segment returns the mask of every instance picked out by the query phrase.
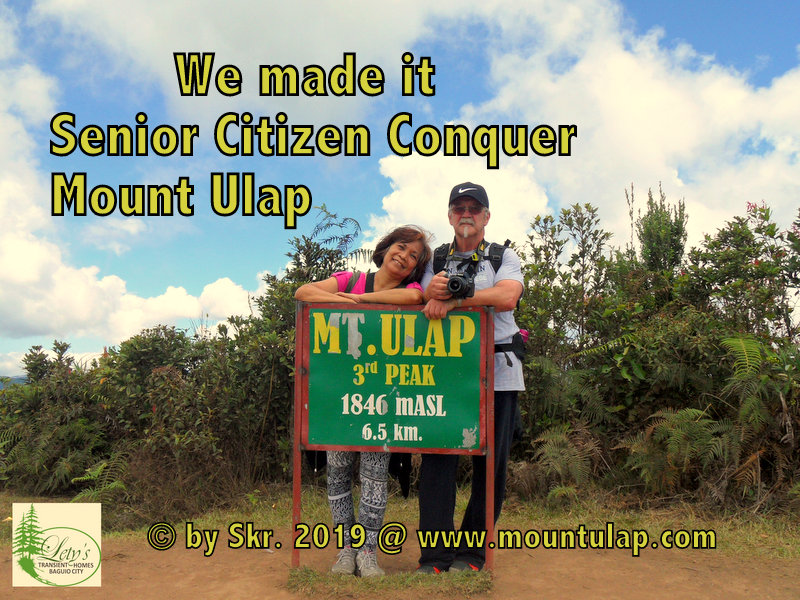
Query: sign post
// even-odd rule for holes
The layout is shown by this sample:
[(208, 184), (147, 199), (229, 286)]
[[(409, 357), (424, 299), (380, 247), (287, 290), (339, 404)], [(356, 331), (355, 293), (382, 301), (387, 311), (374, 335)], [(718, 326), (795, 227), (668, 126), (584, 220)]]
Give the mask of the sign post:
[[(478, 307), (449, 312), (445, 319), (428, 321), (420, 307), (370, 304), (318, 303), (297, 303), (296, 329), (293, 476), (293, 523), (296, 541), (301, 515), (301, 450), (397, 451), (402, 452), (486, 455), (486, 567), (493, 568), (494, 524), (494, 490), (493, 309)], [(299, 548), (293, 543), (292, 566), (299, 567)]]

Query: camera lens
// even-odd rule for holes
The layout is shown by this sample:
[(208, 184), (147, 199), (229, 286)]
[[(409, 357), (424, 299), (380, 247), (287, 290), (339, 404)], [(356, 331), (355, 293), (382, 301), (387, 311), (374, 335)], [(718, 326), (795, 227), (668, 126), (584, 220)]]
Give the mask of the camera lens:
[(464, 293), (466, 286), (466, 282), (463, 277), (458, 275), (450, 278), (447, 285), (448, 291), (451, 295), (456, 296)]

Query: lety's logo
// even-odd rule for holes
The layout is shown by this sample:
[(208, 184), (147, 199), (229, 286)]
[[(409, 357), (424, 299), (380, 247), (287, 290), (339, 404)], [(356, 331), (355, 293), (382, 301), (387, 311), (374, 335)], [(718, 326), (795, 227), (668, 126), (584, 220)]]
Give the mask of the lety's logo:
[(48, 503), (20, 504), (14, 503), (13, 508), (13, 586), (100, 586), (101, 549), (100, 544), (100, 504), (70, 504)]

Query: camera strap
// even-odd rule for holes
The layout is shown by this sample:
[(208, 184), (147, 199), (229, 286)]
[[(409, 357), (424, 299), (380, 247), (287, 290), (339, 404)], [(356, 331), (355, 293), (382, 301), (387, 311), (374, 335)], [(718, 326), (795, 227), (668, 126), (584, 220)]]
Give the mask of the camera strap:
[[(485, 252), (488, 245), (483, 239), (474, 252), (470, 256), (463, 258), (457, 267), (457, 270), (464, 268), (463, 273), (470, 277), (474, 277), (477, 271), (478, 266), (480, 262), (484, 257)], [(456, 260), (454, 256), (455, 252), (455, 239), (450, 245), (447, 255), (446, 264), (453, 262)]]

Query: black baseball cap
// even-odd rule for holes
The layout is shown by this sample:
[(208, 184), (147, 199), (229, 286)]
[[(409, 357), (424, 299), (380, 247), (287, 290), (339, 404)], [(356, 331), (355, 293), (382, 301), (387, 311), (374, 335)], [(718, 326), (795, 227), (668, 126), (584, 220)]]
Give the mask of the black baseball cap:
[(489, 203), (487, 194), (483, 186), (469, 182), (465, 182), (454, 187), (450, 193), (449, 204), (458, 198), (467, 197), (474, 199), (487, 209), (489, 208)]

